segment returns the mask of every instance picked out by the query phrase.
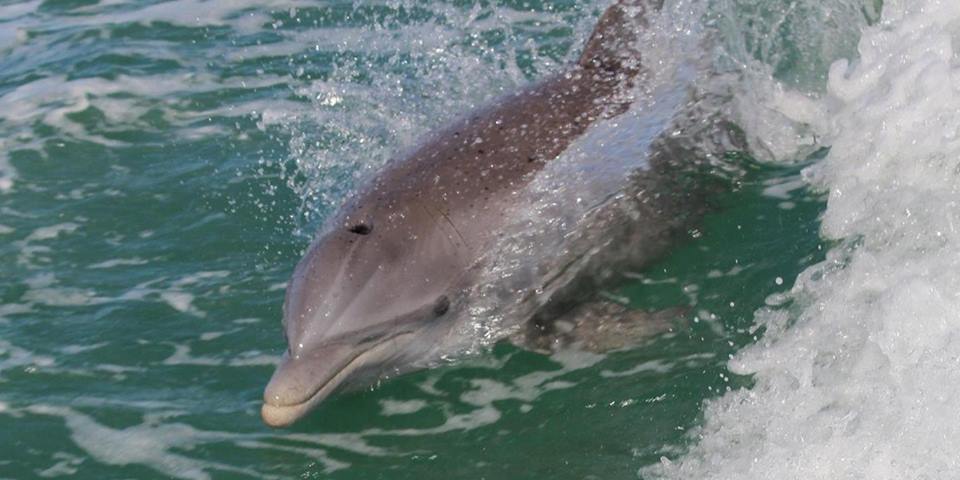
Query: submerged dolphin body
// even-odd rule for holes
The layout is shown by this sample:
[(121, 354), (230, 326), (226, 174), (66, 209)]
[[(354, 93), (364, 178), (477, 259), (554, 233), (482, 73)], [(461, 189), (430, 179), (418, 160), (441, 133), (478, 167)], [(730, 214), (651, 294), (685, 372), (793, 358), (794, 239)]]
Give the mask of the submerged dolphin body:
[[(570, 70), (512, 95), (431, 137), (404, 159), (390, 164), (336, 214), (297, 266), (287, 290), (283, 323), (289, 348), (265, 390), (262, 417), (269, 426), (282, 427), (295, 422), (346, 381), (365, 375), (379, 377), (426, 366), (459, 348), (456, 341), (480, 288), (499, 282), (489, 266), (502, 259), (496, 247), (503, 245), (512, 212), (535, 177), (593, 124), (622, 115), (629, 107), (629, 94), (641, 72), (636, 40), (649, 15), (660, 8), (661, 0), (620, 0), (603, 14), (578, 63)], [(516, 293), (516, 285), (505, 288), (512, 304), (509, 327), (493, 333), (541, 349), (543, 334), (554, 331), (552, 322), (583, 301), (581, 292), (600, 286), (608, 275), (610, 262), (639, 267), (661, 254), (699, 212), (694, 196), (704, 193), (686, 182), (702, 154), (666, 137), (652, 145), (644, 169), (632, 178), (629, 190), (588, 213), (590, 228), (565, 236), (563, 251), (529, 271), (534, 272), (523, 292)], [(627, 253), (613, 254), (602, 246), (628, 245)], [(726, 137), (710, 144), (730, 143)]]

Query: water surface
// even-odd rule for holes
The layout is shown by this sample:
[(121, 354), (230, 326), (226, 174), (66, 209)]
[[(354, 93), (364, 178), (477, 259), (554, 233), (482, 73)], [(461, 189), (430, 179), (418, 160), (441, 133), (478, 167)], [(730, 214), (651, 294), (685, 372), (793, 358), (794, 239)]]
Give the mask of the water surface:
[[(927, 10), (894, 5), (882, 20), (877, 2), (745, 0), (709, 2), (705, 11), (667, 2), (706, 32), (713, 46), (692, 56), (708, 58), (734, 78), (731, 108), (754, 143), (749, 173), (739, 189), (715, 199), (719, 207), (670, 254), (611, 293), (638, 308), (691, 307), (684, 326), (625, 351), (602, 356), (570, 352), (548, 357), (500, 344), (446, 366), (333, 397), (294, 429), (270, 431), (258, 419), (262, 389), (284, 347), (279, 321), (285, 283), (314, 231), (357, 183), (429, 130), (504, 93), (560, 70), (575, 59), (605, 1), (473, 2), (86, 1), (0, 2), (0, 478), (209, 478), (708, 478), (817, 478), (814, 457), (856, 478), (870, 469), (843, 436), (888, 452), (872, 403), (847, 399), (803, 410), (816, 399), (843, 397), (842, 379), (862, 387), (860, 401), (881, 390), (897, 401), (934, 402), (956, 375), (914, 387), (902, 386), (904, 372), (929, 372), (947, 364), (956, 342), (923, 336), (897, 351), (895, 341), (915, 332), (889, 333), (896, 315), (935, 319), (913, 326), (954, 335), (957, 279), (925, 253), (952, 246), (953, 228), (931, 215), (887, 218), (880, 229), (845, 227), (906, 208), (927, 212), (958, 199), (934, 159), (953, 159), (956, 115), (932, 100), (955, 72), (949, 40), (960, 11), (926, 0)], [(836, 347), (832, 317), (816, 314), (818, 302), (870, 277), (870, 273), (815, 274), (825, 265), (842, 265), (864, 248), (889, 268), (869, 294), (858, 290), (832, 303), (858, 307), (842, 331), (864, 342)], [(928, 48), (935, 60), (910, 50), (891, 57), (856, 46), (861, 36), (884, 40), (883, 27)], [(898, 292), (904, 281), (928, 301), (903, 314), (904, 302), (864, 313), (876, 298)], [(872, 84), (868, 66), (827, 74), (832, 61), (864, 54), (888, 76)], [(941, 122), (893, 135), (881, 125), (932, 114)], [(918, 111), (889, 113), (875, 94), (892, 90)], [(811, 379), (769, 366), (795, 364), (821, 373), (815, 391), (802, 390)], [(876, 350), (888, 359), (868, 362), (863, 372), (836, 359)], [(899, 186), (888, 209), (863, 207), (884, 203), (862, 185)], [(896, 269), (903, 258), (939, 275), (939, 283), (925, 284), (918, 270)], [(905, 146), (931, 129), (946, 140), (913, 150)], [(911, 425), (936, 425), (919, 413), (920, 421), (895, 428), (907, 438), (923, 438)], [(773, 401), (790, 402), (794, 420), (783, 420)], [(847, 417), (846, 430), (804, 430), (804, 425), (836, 425)], [(950, 467), (936, 449), (921, 465)], [(871, 478), (905, 478), (889, 464)], [(868, 151), (856, 150), (859, 131), (875, 140)], [(903, 59), (919, 58), (918, 68), (892, 69)], [(922, 164), (903, 180), (903, 169), (918, 155)], [(836, 283), (811, 289), (804, 287), (825, 275)], [(838, 185), (861, 202), (844, 205)], [(863, 158), (896, 159), (877, 167)], [(842, 458), (855, 458), (852, 469), (842, 470)], [(933, 73), (916, 81), (923, 64)], [(793, 470), (783, 458), (800, 458)]]

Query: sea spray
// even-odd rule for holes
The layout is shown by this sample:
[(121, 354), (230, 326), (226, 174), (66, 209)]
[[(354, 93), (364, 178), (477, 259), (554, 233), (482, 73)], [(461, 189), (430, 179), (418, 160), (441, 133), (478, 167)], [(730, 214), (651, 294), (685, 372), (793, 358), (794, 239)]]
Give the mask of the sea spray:
[(960, 468), (960, 423), (956, 414), (960, 392), (960, 260), (958, 211), (960, 176), (960, 71), (953, 48), (960, 32), (960, 3), (949, 1), (886, 2), (880, 23), (864, 29), (857, 61), (839, 60), (831, 66), (824, 105), (832, 150), (823, 162), (807, 172), (811, 183), (830, 192), (821, 235), (838, 242), (825, 262), (809, 268), (795, 280), (790, 307), (759, 311), (756, 323), (767, 330), (761, 341), (737, 354), (728, 366), (734, 373), (754, 376), (754, 388), (736, 390), (706, 404), (704, 426), (693, 435), (694, 447), (683, 457), (640, 471), (643, 477), (724, 479), (845, 478), (897, 479), (916, 478), (955, 478)]

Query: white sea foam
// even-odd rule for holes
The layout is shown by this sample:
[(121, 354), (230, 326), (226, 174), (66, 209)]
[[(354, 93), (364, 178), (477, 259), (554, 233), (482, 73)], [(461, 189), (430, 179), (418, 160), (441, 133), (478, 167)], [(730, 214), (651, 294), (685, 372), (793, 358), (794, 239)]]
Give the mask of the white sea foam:
[[(54, 274), (47, 272), (34, 275), (25, 280), (26, 285), (30, 287), (22, 296), (28, 305), (38, 304), (58, 307), (69, 306), (96, 305), (107, 302), (109, 299), (98, 296), (94, 290), (80, 288), (59, 286), (57, 278)], [(58, 235), (57, 229), (48, 230), (44, 235)]]
[[(195, 139), (227, 134), (223, 127), (214, 125), (201, 125), (197, 122), (214, 116), (235, 117), (249, 116), (265, 108), (282, 109), (289, 117), (304, 113), (308, 104), (280, 100), (272, 102), (255, 101), (197, 111), (183, 108), (177, 99), (182, 96), (231, 88), (256, 89), (290, 81), (286, 78), (267, 75), (246, 79), (224, 79), (208, 73), (188, 73), (154, 74), (149, 77), (121, 75), (109, 79), (96, 77), (68, 79), (65, 75), (48, 76), (20, 85), (0, 96), (0, 121), (5, 123), (8, 133), (7, 138), (0, 140), (0, 193), (11, 190), (18, 177), (16, 169), (11, 165), (8, 152), (15, 150), (32, 150), (46, 156), (42, 138), (37, 137), (34, 126), (41, 124), (54, 128), (60, 137), (114, 147), (127, 146), (126, 142), (114, 139), (108, 134), (133, 128), (151, 132), (157, 128), (144, 118), (151, 112), (160, 112), (165, 121), (176, 127), (178, 136), (183, 139)], [(69, 116), (95, 107), (104, 117), (104, 125), (93, 131)], [(161, 46), (146, 50), (121, 51), (116, 53), (140, 54), (153, 57)], [(178, 59), (180, 63), (191, 64), (195, 59)]]
[(95, 344), (83, 345), (69, 345), (59, 348), (64, 353), (71, 355), (85, 352), (101, 348), (110, 344), (107, 342), (100, 342)]
[(28, 304), (14, 303), (8, 303), (0, 305), (0, 322), (4, 322), (7, 321), (7, 316), (25, 313), (28, 313), (32, 311), (32, 306)]
[(427, 407), (428, 405), (426, 401), (417, 399), (413, 400), (404, 400), (384, 399), (380, 401), (382, 410), (381, 414), (386, 416), (405, 415), (415, 413)]
[[(16, 408), (0, 402), (0, 414), (21, 417), (25, 414), (62, 417), (75, 445), (87, 453), (86, 459), (109, 465), (141, 465), (162, 473), (165, 477), (192, 480), (212, 479), (215, 473), (231, 473), (243, 477), (272, 479), (283, 478), (265, 472), (214, 461), (202, 460), (186, 453), (204, 445), (229, 443), (241, 449), (290, 452), (322, 464), (324, 471), (328, 473), (348, 467), (349, 463), (332, 457), (326, 450), (331, 449), (369, 456), (383, 456), (391, 453), (382, 448), (368, 444), (360, 433), (325, 434), (247, 433), (202, 430), (173, 420), (179, 415), (176, 405), (163, 402), (141, 402), (101, 398), (77, 397), (72, 405), (102, 408), (106, 404), (155, 412), (145, 416), (141, 423), (122, 428), (113, 428), (71, 408), (42, 404)], [(68, 470), (77, 464), (72, 457), (54, 454), (53, 459), (61, 460), (45, 471), (51, 474)]]
[(211, 366), (223, 364), (223, 360), (218, 358), (202, 357), (192, 356), (188, 345), (175, 345), (175, 352), (162, 362), (166, 365), (198, 365)]
[(798, 176), (792, 176), (790, 177), (782, 177), (769, 180), (764, 183), (765, 187), (763, 191), (763, 195), (774, 198), (786, 200), (792, 198), (792, 192), (805, 188), (807, 184), (803, 179)]
[(543, 394), (550, 391), (571, 388), (576, 383), (558, 379), (574, 371), (590, 367), (602, 360), (606, 356), (587, 352), (567, 350), (553, 355), (552, 359), (560, 364), (561, 368), (547, 371), (538, 371), (526, 374), (506, 383), (491, 379), (473, 379), (470, 384), (475, 388), (460, 395), (460, 401), (478, 408), (468, 414), (451, 416), (444, 425), (433, 429), (429, 429), (420, 433), (438, 433), (458, 429), (469, 430), (493, 423), (500, 419), (500, 412), (493, 402), (510, 399), (521, 401), (528, 405)]
[(756, 320), (768, 330), (761, 341), (739, 353), (729, 364), (733, 372), (753, 375), (757, 385), (751, 389), (733, 391), (707, 404), (704, 427), (695, 433), (693, 449), (680, 459), (640, 472), (645, 477), (720, 479), (849, 478), (891, 479), (956, 478), (960, 468), (960, 421), (957, 416), (960, 394), (960, 236), (958, 212), (960, 201), (960, 62), (954, 47), (960, 39), (960, 2), (933, 0), (885, 1), (881, 23), (864, 29), (857, 60), (835, 62), (830, 71), (823, 111), (828, 111), (829, 156), (807, 176), (830, 194), (821, 232), (827, 238), (845, 240), (830, 252), (826, 261), (801, 273), (792, 291), (793, 308), (760, 311)]
[(601, 376), (608, 378), (628, 376), (635, 375), (640, 373), (651, 372), (665, 374), (671, 370), (674, 362), (665, 360), (658, 359), (644, 362), (624, 371), (616, 371), (605, 370), (601, 371)]
[(138, 287), (124, 295), (124, 298), (131, 299), (135, 297), (143, 298), (156, 294), (164, 302), (176, 311), (193, 315), (202, 318), (206, 316), (206, 312), (202, 311), (194, 305), (196, 295), (186, 290), (192, 289), (196, 290), (198, 284), (202, 285), (210, 279), (222, 279), (230, 274), (226, 271), (202, 271), (186, 275), (172, 282), (168, 289), (162, 290)]
[(228, 271), (201, 271), (195, 273), (186, 275), (172, 283), (172, 288), (179, 288), (200, 283), (208, 279), (221, 279), (228, 276), (230, 272)]
[(262, 320), (258, 318), (243, 318), (239, 319), (233, 320), (233, 323), (238, 324), (244, 325), (248, 324), (257, 323), (261, 322)]
[(280, 358), (276, 355), (266, 354), (262, 352), (254, 350), (240, 353), (228, 358), (222, 357), (195, 356), (191, 353), (191, 349), (188, 345), (178, 344), (174, 346), (174, 352), (162, 362), (165, 365), (190, 365), (213, 366), (228, 366), (239, 367), (269, 365), (275, 365), (279, 364)]
[[(188, 27), (217, 26), (228, 25), (243, 33), (255, 33), (262, 30), (263, 25), (271, 20), (267, 14), (272, 8), (287, 9), (309, 4), (304, 2), (272, 0), (240, 0), (228, 2), (211, 2), (203, 0), (176, 0), (158, 3), (134, 4), (121, 0), (106, 0), (81, 8), (74, 8), (69, 16), (59, 15), (55, 18), (59, 25), (92, 28), (123, 24), (150, 25), (159, 22)], [(0, 11), (0, 15), (7, 13), (12, 16), (21, 16), (34, 11), (41, 2), (29, 2), (18, 6), (3, 7)], [(20, 22), (29, 28), (50, 20), (42, 15), (35, 15), (26, 21)]]
[(73, 455), (63, 452), (55, 452), (52, 456), (57, 462), (53, 465), (37, 473), (40, 476), (46, 478), (54, 478), (75, 475), (78, 470), (78, 466), (86, 460), (82, 457)]
[(350, 463), (332, 459), (325, 449), (304, 447), (297, 447), (261, 441), (241, 441), (235, 443), (239, 447), (261, 451), (270, 450), (294, 453), (306, 458), (320, 462), (323, 467), (323, 473), (328, 474), (351, 467)]
[[(56, 364), (54, 358), (44, 355), (39, 355), (4, 340), (0, 340), (0, 373), (6, 370), (21, 368), (29, 372), (52, 367)], [(3, 377), (0, 377), (0, 382), (4, 381)]]
[[(200, 335), (200, 340), (207, 341), (214, 340), (221, 337), (226, 334), (231, 332), (216, 331), (217, 332), (206, 332)], [(232, 332), (234, 332), (238, 330), (233, 330)]]
[(8, 192), (12, 189), (17, 175), (16, 171), (10, 163), (7, 153), (6, 141), (4, 139), (0, 139), (0, 193)]
[(113, 268), (119, 266), (132, 266), (143, 265), (150, 262), (148, 260), (137, 258), (119, 258), (105, 261), (90, 265), (88, 268), (93, 269), (104, 269)]
[(73, 222), (64, 223), (52, 225), (35, 229), (26, 239), (28, 241), (39, 241), (53, 239), (58, 237), (62, 234), (68, 234), (76, 231), (79, 227), (79, 225)]
[(199, 430), (186, 424), (171, 422), (166, 418), (147, 417), (143, 423), (120, 429), (111, 428), (96, 421), (92, 418), (69, 408), (44, 405), (35, 405), (23, 409), (26, 413), (61, 417), (70, 431), (70, 436), (74, 443), (96, 461), (110, 465), (143, 465), (172, 478), (192, 480), (205, 480), (211, 478), (210, 472), (217, 471), (258, 478), (278, 478), (271, 475), (225, 464), (195, 459), (179, 453), (199, 445), (210, 443), (237, 440), (238, 434)]
[(168, 304), (172, 308), (180, 312), (189, 313), (202, 317), (205, 313), (193, 307), (194, 295), (186, 292), (178, 291), (165, 291), (160, 293), (160, 298)]
[(0, 6), (0, 22), (6, 22), (17, 19), (35, 11), (42, 3), (42, 0), (33, 0), (31, 1), (15, 3), (11, 5), (6, 5)]
[[(358, 435), (358, 439), (365, 437), (394, 436), (416, 436), (437, 435), (455, 431), (467, 431), (491, 425), (500, 420), (502, 413), (494, 403), (499, 401), (508, 399), (532, 402), (546, 392), (574, 387), (576, 383), (559, 379), (565, 375), (594, 365), (606, 357), (586, 352), (564, 351), (551, 357), (560, 365), (558, 369), (528, 373), (507, 382), (490, 379), (475, 379), (470, 382), (474, 388), (458, 396), (460, 401), (475, 408), (462, 413), (454, 413), (445, 407), (446, 416), (443, 423), (432, 427), (391, 429), (374, 428), (365, 430)], [(392, 415), (401, 413), (392, 409), (425, 408), (427, 404), (414, 401), (414, 403), (404, 402), (400, 408), (398, 404), (384, 403), (384, 414)], [(435, 377), (421, 388), (430, 395), (442, 395), (433, 384), (439, 377)], [(527, 412), (532, 409), (529, 403), (520, 406), (522, 411)]]
[(363, 434), (359, 433), (351, 433), (346, 433), (297, 434), (295, 433), (283, 435), (279, 437), (286, 440), (294, 440), (304, 442), (312, 443), (368, 456), (376, 457), (389, 455), (391, 452), (385, 448), (371, 445), (367, 441), (363, 439)]
[(450, 414), (445, 418), (444, 423), (435, 427), (423, 428), (411, 428), (386, 430), (380, 429), (371, 429), (363, 432), (365, 436), (413, 436), (436, 435), (454, 431), (468, 431), (496, 423), (501, 417), (501, 413), (495, 406), (487, 404), (464, 413)]

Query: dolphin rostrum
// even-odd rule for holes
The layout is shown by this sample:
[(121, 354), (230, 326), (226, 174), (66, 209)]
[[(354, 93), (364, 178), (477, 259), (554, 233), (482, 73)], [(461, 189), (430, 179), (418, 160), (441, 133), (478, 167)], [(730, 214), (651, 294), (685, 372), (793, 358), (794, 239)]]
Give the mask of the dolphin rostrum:
[[(462, 333), (480, 289), (500, 282), (490, 266), (504, 259), (497, 247), (509, 242), (512, 213), (536, 177), (593, 125), (623, 115), (630, 107), (631, 91), (642, 76), (638, 37), (663, 0), (620, 0), (603, 13), (578, 62), (567, 71), (511, 95), (428, 138), (402, 160), (391, 162), (341, 208), (316, 238), (296, 268), (285, 295), (283, 325), (289, 348), (265, 389), (262, 416), (265, 423), (276, 428), (292, 424), (347, 381), (362, 377), (380, 377), (430, 365), (457, 348), (453, 339)], [(578, 310), (585, 292), (602, 286), (612, 264), (641, 266), (662, 253), (702, 210), (695, 198), (706, 190), (694, 185), (695, 171), (708, 164), (694, 160), (711, 154), (687, 147), (669, 134), (651, 144), (644, 169), (633, 175), (629, 188), (587, 213), (589, 228), (563, 236), (565, 244), (550, 260), (531, 269), (532, 275), (514, 275), (509, 290), (510, 320), (492, 335), (539, 349), (550, 348), (544, 337), (570, 328), (556, 328), (553, 321)], [(697, 120), (702, 130), (687, 135), (710, 136), (720, 122)], [(630, 245), (625, 254), (612, 254), (601, 246)], [(723, 134), (723, 139), (706, 143), (721, 147), (737, 143)]]

